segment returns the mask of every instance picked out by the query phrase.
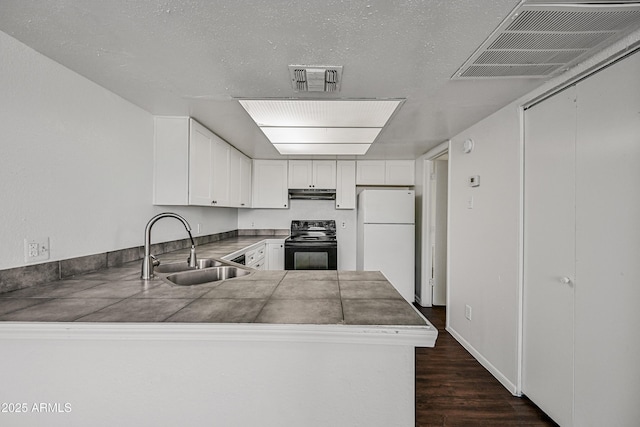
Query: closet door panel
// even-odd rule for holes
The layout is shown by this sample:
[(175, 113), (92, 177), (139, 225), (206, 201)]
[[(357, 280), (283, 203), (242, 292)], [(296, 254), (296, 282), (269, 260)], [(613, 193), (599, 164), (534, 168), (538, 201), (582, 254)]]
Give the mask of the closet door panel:
[(640, 320), (640, 166), (640, 53), (635, 54), (577, 84), (578, 107), (577, 112), (577, 169), (576, 190), (577, 198), (576, 221), (576, 294), (575, 385), (576, 425), (637, 425), (640, 415), (638, 396), (640, 392), (640, 343), (638, 328)]
[(576, 121), (575, 88), (572, 87), (525, 111), (525, 120), (524, 268), (523, 359), (523, 392), (561, 426), (573, 426), (573, 346), (574, 324), (573, 320), (575, 257), (575, 125)]

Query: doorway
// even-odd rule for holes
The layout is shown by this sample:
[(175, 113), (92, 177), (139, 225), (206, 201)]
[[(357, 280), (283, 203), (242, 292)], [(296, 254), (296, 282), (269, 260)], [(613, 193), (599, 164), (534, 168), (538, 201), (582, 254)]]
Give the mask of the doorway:
[(441, 306), (446, 306), (447, 298), (447, 267), (448, 211), (448, 184), (449, 178), (448, 141), (435, 148), (424, 156), (424, 187), (422, 217), (423, 228), (422, 233), (422, 260), (421, 289), (419, 302), (422, 307)]

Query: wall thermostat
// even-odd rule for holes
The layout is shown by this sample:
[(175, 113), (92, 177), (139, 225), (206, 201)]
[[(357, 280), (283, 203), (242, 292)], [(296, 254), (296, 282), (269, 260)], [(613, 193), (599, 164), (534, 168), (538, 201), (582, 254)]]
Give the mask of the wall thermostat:
[(468, 185), (471, 187), (478, 187), (480, 184), (480, 179), (479, 175), (473, 175), (475, 176), (470, 176), (468, 179)]
[(473, 150), (474, 146), (474, 141), (471, 139), (466, 139), (463, 144), (463, 152), (465, 153), (469, 153)]

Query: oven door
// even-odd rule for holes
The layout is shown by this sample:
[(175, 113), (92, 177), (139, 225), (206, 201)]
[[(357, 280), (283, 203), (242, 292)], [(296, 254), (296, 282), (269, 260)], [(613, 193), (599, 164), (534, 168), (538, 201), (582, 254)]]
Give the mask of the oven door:
[(285, 244), (285, 270), (337, 270), (337, 245), (307, 244), (302, 245), (290, 244)]

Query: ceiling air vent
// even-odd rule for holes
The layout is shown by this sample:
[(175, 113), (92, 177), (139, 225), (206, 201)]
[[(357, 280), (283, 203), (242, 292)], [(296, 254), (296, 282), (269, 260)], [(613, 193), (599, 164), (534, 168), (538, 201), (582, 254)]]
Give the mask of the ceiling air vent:
[(561, 73), (634, 30), (640, 26), (640, 2), (595, 3), (586, 1), (566, 2), (560, 3), (543, 3), (525, 2), (518, 6), (452, 77), (452, 79), (515, 78), (545, 78)]
[(342, 66), (311, 66), (289, 65), (289, 70), (294, 92), (339, 92), (341, 84)]

